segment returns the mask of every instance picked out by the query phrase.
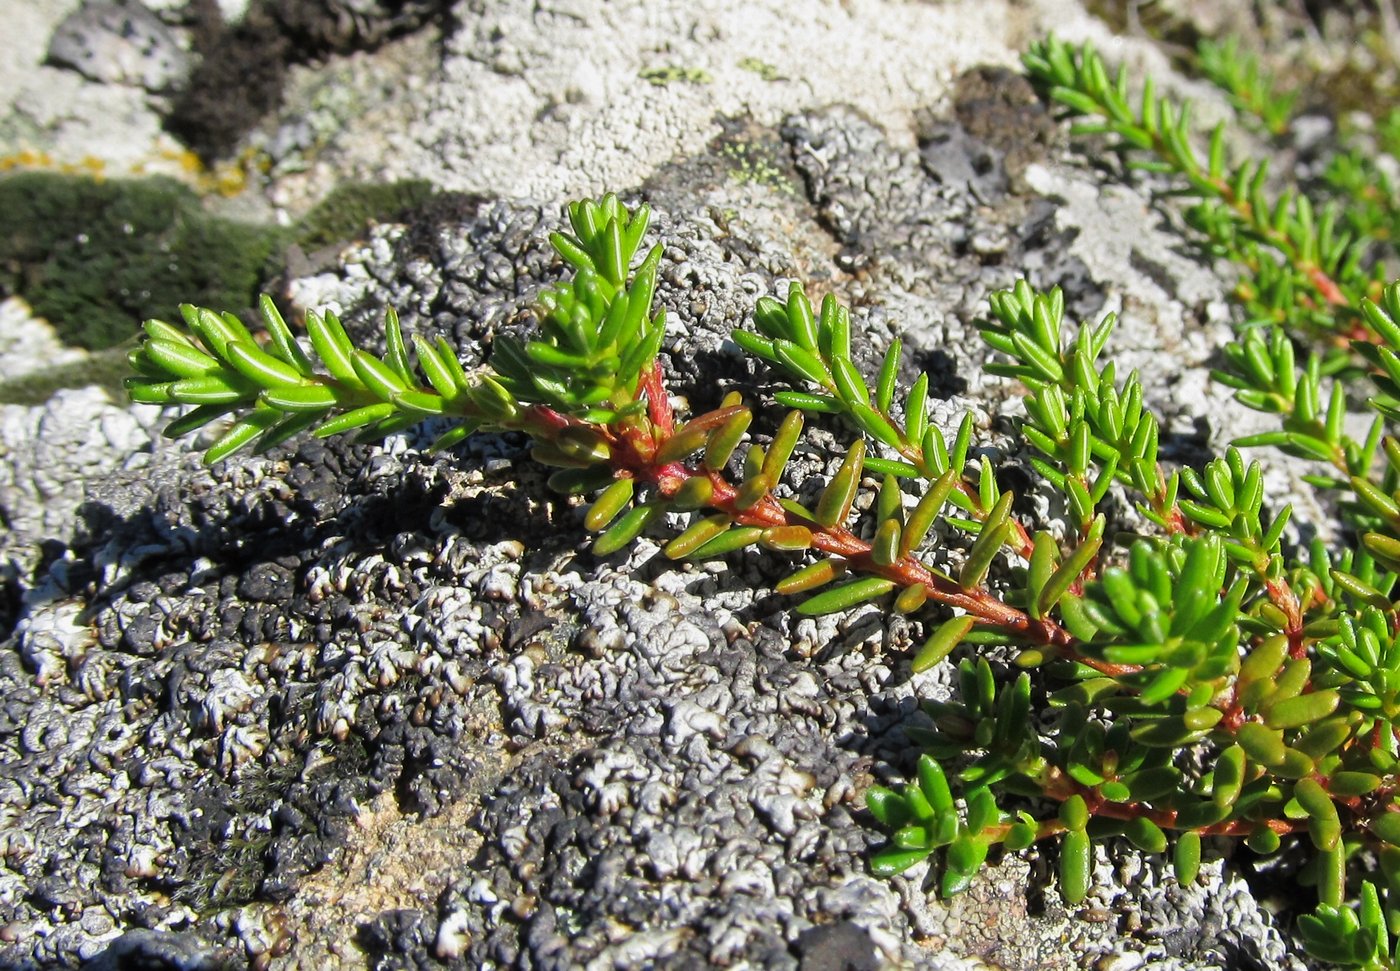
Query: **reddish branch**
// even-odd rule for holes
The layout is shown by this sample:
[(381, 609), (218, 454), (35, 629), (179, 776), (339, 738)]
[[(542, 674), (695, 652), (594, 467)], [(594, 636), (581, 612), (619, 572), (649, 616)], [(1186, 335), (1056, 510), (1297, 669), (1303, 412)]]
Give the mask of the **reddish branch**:
[[(664, 497), (674, 497), (691, 478), (707, 477), (712, 491), (707, 506), (727, 515), (736, 525), (762, 527), (804, 526), (812, 533), (811, 548), (844, 561), (852, 568), (866, 574), (883, 577), (904, 588), (923, 585), (927, 598), (977, 617), (982, 622), (1034, 643), (1054, 648), (1060, 655), (1090, 666), (1113, 677), (1134, 671), (1138, 668), (1085, 657), (1072, 650), (1073, 637), (1066, 629), (1050, 618), (1038, 619), (1005, 603), (984, 588), (965, 589), (950, 579), (934, 572), (913, 555), (906, 554), (887, 564), (876, 563), (871, 544), (842, 526), (828, 527), (783, 507), (770, 493), (743, 509), (737, 503), (740, 490), (719, 471), (712, 471), (686, 461), (655, 462), (654, 455), (673, 430), (673, 419), (659, 371), (653, 367), (644, 378), (641, 389), (647, 394), (650, 421), (616, 428), (591, 424), (541, 408), (531, 409), (536, 424), (556, 432), (569, 424), (584, 425), (594, 430), (609, 446), (609, 461), (615, 470), (653, 488)], [(692, 420), (686, 427), (718, 427), (740, 409), (719, 409)]]

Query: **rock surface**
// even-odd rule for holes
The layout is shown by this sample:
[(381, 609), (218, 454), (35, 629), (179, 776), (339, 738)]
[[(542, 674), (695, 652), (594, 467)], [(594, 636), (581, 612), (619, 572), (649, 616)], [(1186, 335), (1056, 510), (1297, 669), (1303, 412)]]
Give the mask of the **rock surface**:
[(176, 36), (158, 16), (139, 3), (117, 0), (113, 2), (86, 2), (62, 21), (51, 36), (47, 56), (51, 63), (73, 68), (91, 80), (107, 83), (135, 85), (152, 92), (166, 91), (180, 83), (189, 71), (189, 54), (180, 45)]
[[(1112, 968), (1303, 967), (1298, 948), (1236, 866), (1216, 859), (1193, 888), (1178, 888), (1165, 865), (1118, 844), (1100, 848), (1095, 885), (1084, 907), (1068, 911), (1053, 891), (1049, 854), (1008, 856), (952, 903), (930, 895), (925, 866), (889, 882), (870, 876), (863, 790), (911, 769), (903, 727), (920, 723), (915, 701), (949, 691), (949, 666), (913, 676), (907, 658), (924, 625), (868, 607), (810, 620), (768, 591), (793, 565), (777, 554), (693, 567), (665, 560), (654, 535), (611, 560), (588, 553), (579, 507), (552, 493), (516, 438), (479, 436), (448, 456), (428, 456), (426, 431), (372, 446), (298, 439), (271, 455), (200, 466), (195, 444), (159, 441), (155, 415), (86, 390), (0, 413), (0, 558), (0, 967), (433, 967)], [(972, 325), (989, 291), (1023, 275), (1063, 287), (1075, 317), (1122, 310), (1115, 346), (1123, 368), (1137, 367), (1178, 458), (1200, 457), (1250, 426), (1202, 370), (1227, 333), (1224, 283), (1188, 254), (1145, 194), (1075, 162), (1013, 66), (1018, 50), (1051, 27), (1169, 71), (1150, 44), (1118, 43), (1076, 3), (775, 2), (462, 2), (428, 31), (294, 72), (284, 108), (247, 138), (271, 153), (267, 205), (292, 208), (339, 180), (363, 175), (429, 177), (449, 192), (289, 285), (299, 305), (336, 307), (365, 341), (392, 305), (410, 333), (447, 336), (469, 367), (485, 360), (493, 335), (520, 328), (537, 290), (560, 275), (544, 240), (567, 197), (608, 188), (653, 204), (653, 236), (665, 245), (658, 296), (673, 324), (662, 354), (672, 390), (697, 411), (737, 386), (754, 399), (764, 380), (727, 337), (759, 297), (797, 278), (854, 306), (867, 372), (896, 334), (913, 365), (932, 374), (933, 420), (950, 429), (971, 408), (984, 447), (1009, 479), (1032, 481), (1009, 424), (1023, 408), (1012, 384), (982, 375), (987, 354)], [(8, 104), (60, 148), (91, 136), (71, 113), (35, 114), (36, 86), (25, 81)], [(832, 471), (841, 429), (816, 427), (794, 463), (815, 484)], [(150, 151), (156, 109), (141, 106), (116, 154)], [(75, 100), (110, 95), (69, 73), (62, 82)], [(1047, 498), (1028, 490), (1021, 510), (1031, 521), (1049, 515)], [(417, 20), (430, 4), (372, 4)]]

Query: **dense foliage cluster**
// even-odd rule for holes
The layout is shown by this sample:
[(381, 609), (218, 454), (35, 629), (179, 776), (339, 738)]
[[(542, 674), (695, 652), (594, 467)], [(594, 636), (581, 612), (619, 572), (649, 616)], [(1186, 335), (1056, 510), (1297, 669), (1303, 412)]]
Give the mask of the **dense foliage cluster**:
[[(1156, 172), (1191, 200), (1186, 216), (1204, 248), (1238, 265), (1242, 330), (1218, 376), (1246, 406), (1277, 416), (1278, 429), (1242, 441), (1199, 469), (1170, 467), (1159, 455), (1159, 428), (1136, 374), (1119, 375), (1108, 356), (1115, 318), (1071, 325), (1060, 293), (1022, 283), (991, 296), (980, 334), (998, 358), (989, 370), (1026, 386), (1024, 435), (1037, 473), (1063, 496), (1064, 520), (1053, 530), (1021, 522), (987, 459), (971, 461), (972, 419), (946, 430), (929, 421), (927, 375), (900, 389), (900, 342), (894, 340), (872, 380), (853, 363), (851, 314), (830, 295), (815, 307), (800, 287), (757, 301), (752, 327), (732, 338), (787, 382), (774, 397), (791, 410), (771, 435), (743, 446), (754, 415), (735, 393), (714, 410), (681, 421), (673, 412), (657, 360), (666, 320), (651, 311), (661, 250), (642, 251), (649, 212), (609, 196), (568, 206), (570, 230), (551, 239), (573, 275), (539, 297), (542, 327), (533, 341), (497, 340), (489, 368), (467, 375), (449, 345), (415, 336), (412, 355), (391, 312), (382, 356), (355, 347), (333, 314), (308, 315), (306, 348), (265, 299), (262, 344), (233, 315), (184, 306), (184, 327), (149, 320), (129, 386), (136, 401), (196, 406), (168, 428), (179, 435), (227, 415), (236, 418), (206, 454), (213, 462), (248, 444), (262, 450), (303, 429), (382, 435), (435, 415), (459, 422), (436, 443), (447, 448), (475, 430), (526, 432), (557, 489), (593, 497), (585, 519), (601, 556), (620, 550), (667, 513), (691, 513), (691, 524), (663, 547), (668, 558), (717, 558), (751, 546), (804, 554), (806, 562), (777, 586), (813, 615), (877, 600), (926, 619), (930, 633), (911, 665), (924, 671), (963, 646), (955, 699), (925, 704), (934, 729), (910, 734), (921, 749), (915, 781), (868, 792), (869, 811), (890, 836), (872, 866), (888, 876), (935, 857), (943, 893), (962, 891), (991, 854), (1056, 841), (1061, 895), (1078, 903), (1091, 887), (1092, 842), (1121, 836), (1148, 853), (1171, 853), (1178, 880), (1195, 880), (1207, 837), (1238, 837), (1260, 855), (1306, 844), (1319, 906), (1297, 924), (1308, 949), (1323, 959), (1361, 967), (1394, 967), (1393, 933), (1400, 929), (1400, 621), (1393, 598), (1400, 565), (1400, 442), (1387, 433), (1400, 414), (1400, 285), (1384, 286), (1374, 238), (1354, 234), (1368, 223), (1340, 204), (1317, 207), (1295, 189), (1270, 199), (1265, 165), (1227, 162), (1223, 128), (1198, 156), (1187, 110), (1147, 89), (1130, 101), (1126, 74), (1111, 78), (1096, 52), (1050, 39), (1025, 56), (1031, 79), (1129, 163)], [(1349, 543), (1295, 548), (1285, 541), (1291, 510), (1264, 495), (1262, 467), (1238, 449), (1270, 445), (1317, 465), (1310, 482), (1338, 494)], [(856, 438), (811, 506), (777, 494), (807, 417), (843, 420)], [(1260, 92), (1263, 76), (1221, 50), (1204, 55), (1243, 110), (1257, 112), (1272, 133), (1286, 129), (1289, 107)], [(1111, 491), (1135, 502), (1152, 535), (1116, 538), (1101, 509)], [(963, 538), (950, 571), (937, 567), (923, 547), (936, 534)], [(1345, 419), (1362, 397), (1373, 418), (1360, 438)], [(976, 649), (992, 643), (1010, 664), (993, 664)], [(876, 491), (867, 511), (853, 517), (860, 489)]]

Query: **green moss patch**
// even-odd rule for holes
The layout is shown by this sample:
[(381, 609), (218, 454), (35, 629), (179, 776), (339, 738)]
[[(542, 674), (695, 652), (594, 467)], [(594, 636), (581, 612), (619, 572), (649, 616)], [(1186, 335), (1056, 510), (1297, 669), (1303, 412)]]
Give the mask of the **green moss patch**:
[(337, 187), (303, 217), (294, 231), (295, 242), (305, 250), (312, 251), (360, 236), (371, 223), (387, 221), (420, 205), (433, 195), (433, 185), (425, 180), (402, 180), (384, 184), (364, 183), (348, 183)]
[(66, 174), (31, 172), (0, 178), (0, 290), (22, 296), (38, 314), (53, 323), (65, 343), (92, 350), (110, 347), (132, 336), (140, 320), (153, 314), (172, 314), (179, 303), (188, 301), (235, 310), (252, 306), (268, 265), (285, 240), (285, 229), (236, 222), (206, 214), (193, 190), (173, 180), (162, 178), (100, 181)]
[(0, 382), (0, 403), (39, 404), (57, 389), (99, 383), (120, 394), (120, 380), (126, 372), (124, 345), (137, 334), (140, 321), (150, 316), (173, 317), (182, 301), (239, 312), (253, 308), (258, 293), (282, 271), (284, 249), (292, 242), (311, 252), (361, 237), (372, 223), (391, 220), (424, 204), (435, 192), (425, 180), (406, 180), (386, 184), (352, 183), (337, 187), (292, 228), (238, 222), (207, 214), (193, 189), (167, 178), (98, 181), (84, 176), (30, 171), (0, 178), (0, 293), (19, 295), (55, 327), (63, 343), (99, 352), (87, 359)]

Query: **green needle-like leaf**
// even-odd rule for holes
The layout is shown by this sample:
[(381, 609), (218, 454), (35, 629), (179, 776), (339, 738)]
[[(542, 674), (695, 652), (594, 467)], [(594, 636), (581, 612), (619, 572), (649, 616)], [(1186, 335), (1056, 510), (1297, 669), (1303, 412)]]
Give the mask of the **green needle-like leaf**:
[(307, 315), (307, 328), (310, 339), (318, 357), (336, 379), (352, 387), (363, 387), (355, 371), (352, 361), (354, 349), (345, 331), (334, 314), (328, 313), (323, 315), (312, 312)]
[(144, 346), (145, 352), (153, 362), (166, 372), (178, 378), (189, 378), (218, 373), (222, 367), (218, 361), (184, 341), (174, 341), (162, 339), (154, 339), (146, 342)]
[(1106, 521), (1103, 515), (1099, 515), (1094, 521), (1084, 540), (1073, 552), (1069, 554), (1044, 583), (1037, 600), (1037, 609), (1043, 617), (1060, 600), (1094, 560), (1102, 544)]
[(817, 520), (823, 527), (832, 528), (840, 526), (848, 516), (859, 485), (865, 453), (864, 440), (857, 440), (843, 459), (841, 466), (819, 498), (815, 511)]
[(647, 504), (632, 507), (596, 539), (593, 545), (593, 552), (599, 556), (609, 556), (635, 540), (660, 511), (658, 506)]
[(933, 667), (949, 654), (968, 635), (975, 623), (975, 617), (965, 615), (953, 618), (941, 624), (927, 640), (911, 661), (912, 671), (918, 673)]
[(1061, 893), (1067, 903), (1074, 905), (1081, 903), (1087, 895), (1092, 873), (1092, 851), (1088, 835), (1081, 830), (1074, 830), (1065, 834), (1060, 847), (1059, 875)]
[(636, 486), (632, 477), (617, 479), (597, 498), (585, 516), (585, 527), (591, 531), (602, 531), (631, 503)]
[(937, 478), (937, 479), (911, 512), (901, 537), (900, 554), (906, 555), (921, 544), (942, 508), (959, 477), (956, 469), (949, 469)]
[(1201, 839), (1199, 834), (1192, 831), (1181, 833), (1177, 838), (1173, 858), (1173, 870), (1178, 883), (1184, 887), (1196, 882), (1201, 862)]
[(236, 341), (232, 341), (225, 345), (225, 354), (227, 359), (239, 373), (265, 388), (273, 388), (299, 384), (302, 377), (294, 368), (251, 345)]
[(782, 477), (782, 473), (799, 439), (803, 424), (802, 412), (790, 411), (785, 417), (763, 457), (762, 474), (771, 483), (776, 482)]
[(797, 607), (798, 612), (807, 615), (818, 615), (845, 610), (883, 595), (895, 587), (894, 581), (879, 576), (872, 576), (859, 579), (816, 595), (805, 601)]

